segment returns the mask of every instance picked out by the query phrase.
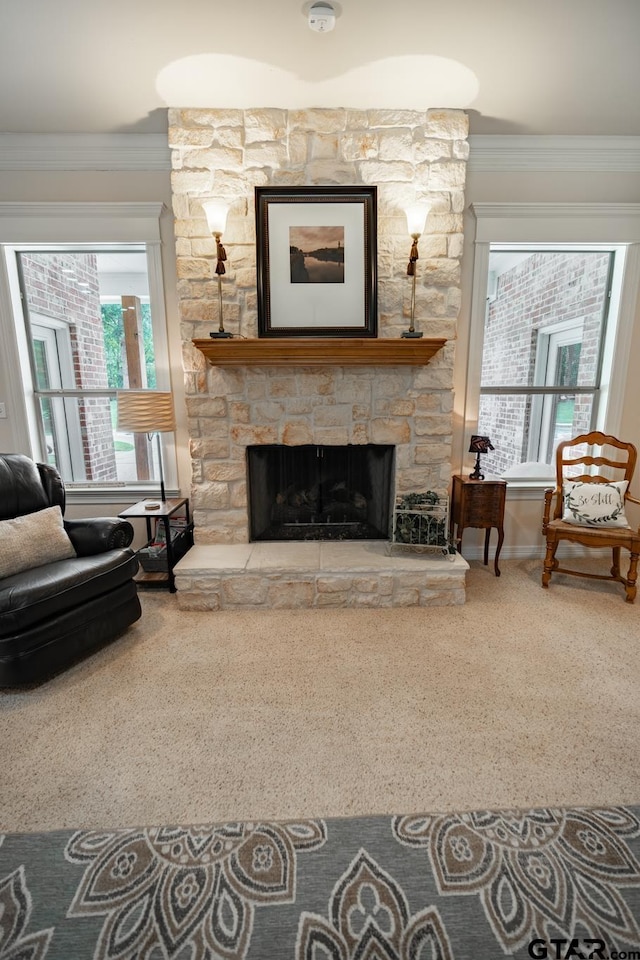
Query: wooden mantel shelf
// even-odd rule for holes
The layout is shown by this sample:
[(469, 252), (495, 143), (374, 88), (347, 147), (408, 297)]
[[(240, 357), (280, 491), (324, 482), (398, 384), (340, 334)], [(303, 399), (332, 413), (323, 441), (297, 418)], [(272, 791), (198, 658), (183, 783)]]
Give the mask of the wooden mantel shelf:
[(234, 337), (227, 339), (194, 339), (193, 343), (204, 355), (211, 364), (216, 366), (263, 365), (267, 366), (304, 365), (426, 365), (446, 342), (446, 338), (408, 338), (404, 339), (378, 338), (296, 338), (246, 339)]

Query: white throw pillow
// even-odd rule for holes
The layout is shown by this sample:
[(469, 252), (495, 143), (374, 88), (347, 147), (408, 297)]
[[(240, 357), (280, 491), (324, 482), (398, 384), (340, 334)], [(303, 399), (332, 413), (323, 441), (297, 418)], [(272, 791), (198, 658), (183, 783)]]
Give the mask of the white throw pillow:
[(0, 579), (8, 577), (23, 571), (55, 561), (76, 556), (75, 550), (63, 526), (62, 514), (59, 506), (53, 506), (36, 512), (12, 519), (0, 521)]
[(629, 527), (624, 508), (624, 497), (629, 481), (623, 481), (600, 483), (591, 483), (580, 481), (564, 481), (563, 486), (563, 513), (562, 520), (571, 524), (595, 527)]

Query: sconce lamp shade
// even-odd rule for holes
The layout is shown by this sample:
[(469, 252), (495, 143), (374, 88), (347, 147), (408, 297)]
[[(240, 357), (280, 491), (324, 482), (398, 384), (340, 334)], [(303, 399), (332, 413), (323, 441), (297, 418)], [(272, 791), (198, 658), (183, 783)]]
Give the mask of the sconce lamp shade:
[(209, 200), (202, 204), (207, 220), (210, 232), (214, 235), (218, 234), (222, 235), (225, 230), (229, 206), (226, 202), (218, 200)]
[(117, 423), (118, 429), (134, 433), (145, 433), (174, 432), (176, 427), (172, 393), (148, 390), (124, 391), (117, 393), (117, 406), (118, 410)]
[(424, 231), (427, 217), (432, 204), (428, 201), (417, 201), (405, 209), (407, 220), (408, 233), (412, 237), (416, 235), (420, 236)]
[(474, 453), (486, 453), (495, 449), (488, 436), (472, 435), (470, 442), (469, 452)]

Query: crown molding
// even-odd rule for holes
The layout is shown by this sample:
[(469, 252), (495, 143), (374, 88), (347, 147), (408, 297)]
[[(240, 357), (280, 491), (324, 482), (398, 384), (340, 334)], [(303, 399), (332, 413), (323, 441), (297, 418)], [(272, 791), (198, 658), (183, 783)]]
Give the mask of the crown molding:
[[(166, 134), (26, 134), (0, 133), (0, 171), (169, 171), (171, 167), (170, 150)], [(470, 154), (468, 167), (470, 172), (640, 172), (640, 136), (526, 136), (496, 135), (470, 135)]]
[(163, 211), (165, 205), (159, 201), (143, 202), (118, 202), (104, 201), (87, 202), (65, 201), (48, 202), (12, 201), (0, 201), (0, 218), (24, 219), (28, 218), (47, 219), (75, 218), (88, 219), (102, 218), (107, 216), (111, 218), (136, 219), (151, 218), (157, 220)]
[(610, 202), (559, 202), (523, 203), (501, 202), (473, 202), (470, 207), (477, 219), (529, 219), (542, 220), (555, 219), (566, 220), (570, 219), (619, 218), (640, 218), (640, 203)]
[(170, 171), (170, 152), (166, 134), (24, 134), (0, 133), (0, 171), (38, 171)]
[(152, 245), (160, 242), (160, 218), (166, 208), (162, 202), (155, 201), (147, 202), (52, 202), (0, 201), (0, 243), (18, 244), (27, 243), (47, 244), (96, 242), (107, 243), (144, 242)]
[(562, 243), (591, 244), (638, 244), (640, 240), (640, 203), (607, 202), (599, 203), (547, 203), (473, 202), (469, 207), (470, 212), (475, 218), (475, 243), (542, 244)]
[(527, 136), (505, 135), (473, 135), (469, 137), (470, 153), (468, 169), (472, 172), (640, 172), (640, 136)]

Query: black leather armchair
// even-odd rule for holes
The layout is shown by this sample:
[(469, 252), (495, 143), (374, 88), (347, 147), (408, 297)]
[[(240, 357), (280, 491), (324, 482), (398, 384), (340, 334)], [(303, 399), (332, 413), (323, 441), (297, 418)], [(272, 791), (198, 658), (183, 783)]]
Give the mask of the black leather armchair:
[[(134, 530), (129, 522), (114, 518), (64, 520), (64, 526), (78, 556), (37, 567), (0, 579), (0, 687), (38, 683), (115, 638), (140, 617), (141, 611), (134, 576), (138, 569), (138, 559), (130, 547)], [(52, 466), (36, 463), (24, 455), (0, 453), (0, 520), (11, 519), (57, 505), (65, 511), (65, 489), (61, 477)]]

